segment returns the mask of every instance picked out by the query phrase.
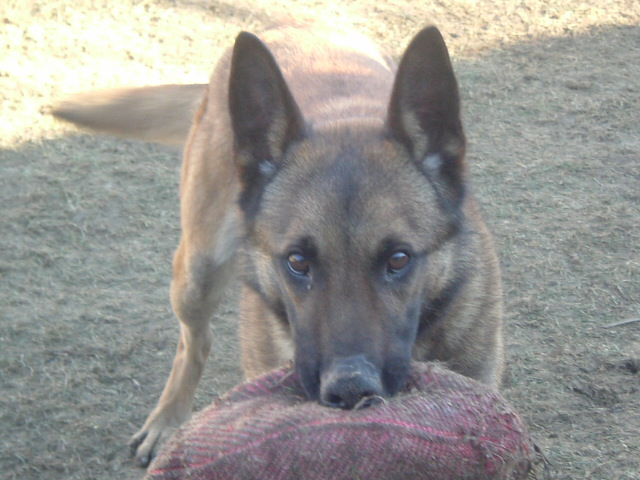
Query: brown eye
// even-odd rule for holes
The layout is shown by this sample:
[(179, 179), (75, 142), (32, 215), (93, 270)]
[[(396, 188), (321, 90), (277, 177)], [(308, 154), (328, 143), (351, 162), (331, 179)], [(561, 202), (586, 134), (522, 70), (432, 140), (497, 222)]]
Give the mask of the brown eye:
[(392, 254), (389, 258), (387, 264), (387, 269), (388, 273), (398, 273), (403, 270), (409, 265), (411, 257), (407, 252), (403, 251), (397, 251)]
[(298, 276), (305, 276), (309, 273), (310, 267), (310, 262), (303, 254), (299, 253), (291, 253), (287, 259), (287, 265), (290, 271), (294, 274)]

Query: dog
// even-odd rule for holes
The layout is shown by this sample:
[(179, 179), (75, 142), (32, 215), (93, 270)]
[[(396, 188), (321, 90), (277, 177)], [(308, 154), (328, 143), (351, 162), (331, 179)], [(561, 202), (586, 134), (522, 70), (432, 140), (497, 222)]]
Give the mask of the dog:
[(130, 443), (138, 464), (146, 466), (164, 439), (190, 415), (193, 397), (213, 341), (209, 324), (228, 284), (240, 274), (240, 333), (243, 370), (250, 379), (291, 360), (308, 397), (330, 407), (350, 409), (371, 399), (392, 396), (402, 387), (411, 361), (439, 361), (455, 371), (497, 388), (503, 367), (502, 296), (499, 264), (491, 237), (470, 190), (458, 88), (445, 42), (437, 27), (429, 26), (412, 38), (397, 67), (367, 39), (347, 29), (307, 24), (279, 26), (258, 37), (244, 31), (220, 60), (208, 85), (176, 85), (108, 90), (78, 94), (56, 104), (51, 111), (56, 117), (102, 132), (185, 147), (180, 189), (182, 237), (174, 259), (170, 301), (180, 322), (180, 338), (171, 373), (157, 406)]

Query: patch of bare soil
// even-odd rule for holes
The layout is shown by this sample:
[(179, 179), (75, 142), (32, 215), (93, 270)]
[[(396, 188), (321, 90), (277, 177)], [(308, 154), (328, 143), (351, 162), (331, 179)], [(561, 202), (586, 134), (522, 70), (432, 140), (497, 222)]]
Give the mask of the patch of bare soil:
[[(397, 56), (414, 33), (428, 21), (440, 26), (450, 46), (461, 87), (475, 189), (497, 241), (503, 265), (506, 297), (508, 365), (503, 391), (524, 417), (559, 479), (640, 479), (640, 322), (616, 323), (640, 318), (640, 3), (632, 0), (578, 1), (455, 0), (450, 2), (368, 1), (270, 1), (130, 0), (75, 2), (69, 0), (7, 1), (0, 6), (0, 432), (0, 470), (2, 479), (105, 478), (139, 478), (142, 472), (129, 461), (127, 443), (157, 399), (170, 367), (178, 331), (168, 301), (171, 257), (179, 236), (178, 204), (179, 154), (150, 144), (128, 143), (78, 134), (40, 114), (41, 107), (71, 91), (110, 86), (206, 81), (218, 55), (240, 30), (258, 31), (281, 14), (324, 16), (352, 24)], [(236, 308), (232, 293), (213, 325), (218, 340), (197, 397), (199, 409), (241, 379), (235, 336)]]

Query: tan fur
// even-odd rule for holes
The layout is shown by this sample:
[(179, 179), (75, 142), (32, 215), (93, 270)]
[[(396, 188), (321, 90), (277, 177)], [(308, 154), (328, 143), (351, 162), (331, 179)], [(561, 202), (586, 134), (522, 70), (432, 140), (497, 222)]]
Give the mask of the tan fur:
[(181, 147), (185, 144), (194, 116), (205, 90), (206, 85), (165, 85), (143, 88), (123, 88), (77, 93), (56, 103), (51, 107), (50, 112), (57, 117), (95, 131), (113, 135), (145, 141), (151, 141)]
[[(307, 318), (316, 318), (320, 354), (330, 358), (335, 344), (346, 340), (334, 332), (366, 337), (375, 352), (385, 351), (384, 328), (393, 329), (381, 312), (403, 308), (402, 297), (426, 291), (425, 304), (436, 302), (462, 271), (465, 277), (447, 305), (446, 316), (425, 327), (428, 332), (413, 345), (413, 357), (420, 360), (440, 360), (456, 370), (491, 385), (498, 385), (502, 369), (501, 294), (499, 267), (490, 236), (470, 195), (466, 196), (461, 210), (466, 220), (463, 240), (449, 240), (451, 222), (437, 197), (429, 183), (396, 140), (381, 134), (393, 122), (386, 117), (395, 69), (368, 40), (352, 32), (327, 27), (299, 28), (284, 26), (260, 36), (274, 56), (312, 135), (288, 148), (289, 115), (277, 110), (269, 128), (266, 158), (279, 158), (288, 149), (287, 166), (264, 195), (264, 209), (246, 230), (236, 202), (243, 188), (237, 174), (252, 161), (235, 150), (228, 91), (231, 53), (223, 55), (208, 86), (170, 86), (95, 92), (76, 95), (55, 105), (52, 114), (88, 128), (117, 135), (167, 143), (183, 143), (188, 131), (180, 188), (182, 236), (175, 258), (170, 300), (182, 327), (173, 369), (157, 406), (131, 442), (138, 462), (146, 465), (160, 443), (189, 416), (195, 390), (212, 343), (209, 322), (240, 264), (235, 246), (243, 242), (249, 278), (242, 288), (240, 333), (243, 365), (247, 377), (253, 377), (296, 357), (296, 347), (291, 328), (283, 322), (273, 308), (281, 300)], [(368, 276), (366, 264), (389, 232), (421, 242), (429, 257), (406, 293), (379, 297), (379, 288)], [(305, 183), (327, 159), (338, 157), (351, 145), (370, 162), (371, 170), (378, 173), (360, 187), (369, 200), (358, 203), (363, 225), (339, 217), (343, 207), (340, 196), (334, 198), (324, 186)], [(318, 247), (331, 261), (333, 275), (313, 297), (304, 297), (279, 279), (283, 275), (274, 259), (286, 254), (285, 247), (307, 232), (319, 232)], [(413, 112), (403, 112), (400, 120), (418, 155), (427, 155), (430, 139), (423, 135)], [(443, 151), (462, 156), (462, 139), (442, 145)], [(420, 215), (408, 219), (397, 213), (406, 210)], [(352, 322), (361, 322), (363, 333), (358, 331)], [(345, 249), (346, 241), (355, 244), (352, 250)], [(384, 222), (370, 221), (378, 215)], [(387, 184), (394, 186), (384, 193)]]

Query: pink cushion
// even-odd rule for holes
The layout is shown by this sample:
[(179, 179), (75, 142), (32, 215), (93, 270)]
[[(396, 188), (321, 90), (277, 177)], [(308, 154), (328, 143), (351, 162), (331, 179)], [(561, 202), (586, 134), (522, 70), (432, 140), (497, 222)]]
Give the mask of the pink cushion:
[(509, 404), (496, 392), (474, 381), (432, 364), (415, 363), (402, 394), (371, 407), (353, 411), (330, 408), (306, 400), (296, 375), (290, 368), (282, 368), (237, 387), (197, 415), (179, 430), (149, 467), (146, 478), (155, 480), (184, 479), (336, 480), (451, 479), (524, 479), (531, 467), (533, 447), (524, 424)]

